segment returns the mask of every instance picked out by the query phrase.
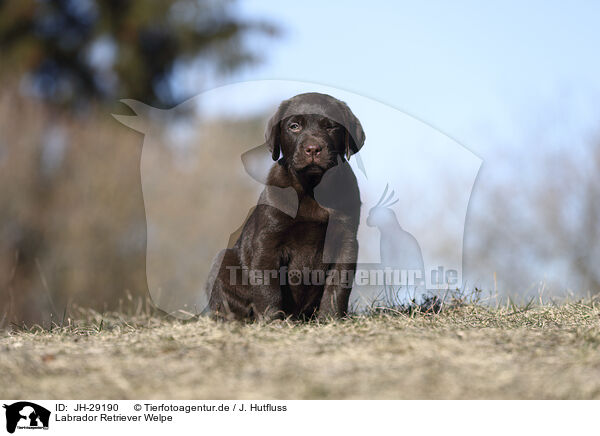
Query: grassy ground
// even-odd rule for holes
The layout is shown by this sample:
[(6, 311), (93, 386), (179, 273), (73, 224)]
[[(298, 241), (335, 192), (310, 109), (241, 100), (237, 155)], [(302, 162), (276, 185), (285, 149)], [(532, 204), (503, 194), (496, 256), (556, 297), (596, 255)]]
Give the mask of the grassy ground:
[(392, 311), (323, 324), (282, 322), (263, 324), (220, 323), (205, 319), (188, 323), (156, 317), (135, 317), (87, 315), (89, 319), (51, 330), (33, 329), (0, 333), (0, 398), (76, 399), (91, 398), (123, 399), (146, 398), (203, 399), (261, 398), (290, 399), (600, 399), (600, 302), (588, 301), (549, 306), (491, 309), (476, 305), (468, 305), (444, 311), (438, 315), (415, 313), (411, 315)]

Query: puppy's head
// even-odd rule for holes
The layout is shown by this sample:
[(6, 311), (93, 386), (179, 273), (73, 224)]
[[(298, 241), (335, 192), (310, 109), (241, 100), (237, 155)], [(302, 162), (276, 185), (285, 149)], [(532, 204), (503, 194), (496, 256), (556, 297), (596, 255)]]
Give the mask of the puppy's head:
[(364, 143), (365, 135), (360, 123), (346, 104), (328, 95), (315, 93), (307, 93), (298, 95), (281, 103), (277, 111), (269, 121), (265, 135), (273, 160), (279, 160), (282, 155), (282, 163), (300, 174), (319, 176), (338, 163), (338, 156), (342, 159), (349, 159), (351, 155), (359, 151)]

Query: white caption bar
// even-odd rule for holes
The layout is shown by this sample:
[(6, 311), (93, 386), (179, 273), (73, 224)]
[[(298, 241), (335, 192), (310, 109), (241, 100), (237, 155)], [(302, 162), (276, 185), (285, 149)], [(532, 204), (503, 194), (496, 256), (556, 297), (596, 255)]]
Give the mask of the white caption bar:
[(80, 435), (133, 434), (142, 431), (150, 431), (156, 434), (195, 430), (200, 434), (264, 435), (299, 434), (401, 434), (438, 435), (459, 432), (464, 435), (546, 434), (583, 434), (586, 430), (595, 428), (598, 403), (582, 401), (575, 402), (545, 401), (518, 402), (514, 401), (203, 401), (148, 401), (144, 400), (122, 401), (93, 401), (0, 400), (4, 407), (0, 419), (0, 434), (14, 434), (19, 436), (40, 435), (36, 430), (44, 430), (42, 434)]

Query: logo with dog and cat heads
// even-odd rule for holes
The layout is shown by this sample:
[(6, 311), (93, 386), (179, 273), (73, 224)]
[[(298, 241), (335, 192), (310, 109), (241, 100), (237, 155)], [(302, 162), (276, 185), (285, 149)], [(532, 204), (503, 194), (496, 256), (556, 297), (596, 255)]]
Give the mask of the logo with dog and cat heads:
[(25, 401), (21, 401), (8, 405), (2, 405), (5, 409), (6, 423), (6, 428), (7, 432), (12, 434), (17, 430), (29, 430), (42, 429), (47, 430), (49, 427), (49, 423), (51, 412), (47, 409), (35, 403)]

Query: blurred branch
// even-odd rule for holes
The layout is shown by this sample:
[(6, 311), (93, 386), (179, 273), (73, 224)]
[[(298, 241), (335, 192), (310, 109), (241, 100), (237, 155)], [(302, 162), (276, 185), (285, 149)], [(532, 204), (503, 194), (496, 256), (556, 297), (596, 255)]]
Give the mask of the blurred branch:
[(248, 38), (257, 35), (272, 37), (280, 32), (272, 23), (242, 19), (235, 12), (235, 1), (216, 2), (209, 0), (173, 0), (138, 2), (111, 0), (106, 1), (90, 0), (25, 0), (17, 2), (0, 1), (0, 45), (4, 67), (1, 73), (23, 75), (27, 91), (51, 103), (72, 108), (90, 100), (109, 101), (119, 97), (138, 99), (154, 105), (169, 106), (177, 103), (171, 80), (177, 62), (201, 59), (215, 66), (218, 73), (230, 72), (259, 60), (259, 54), (245, 43)]

